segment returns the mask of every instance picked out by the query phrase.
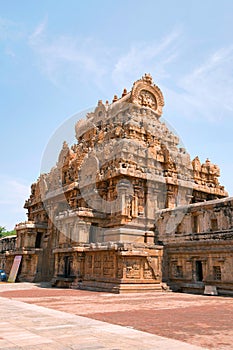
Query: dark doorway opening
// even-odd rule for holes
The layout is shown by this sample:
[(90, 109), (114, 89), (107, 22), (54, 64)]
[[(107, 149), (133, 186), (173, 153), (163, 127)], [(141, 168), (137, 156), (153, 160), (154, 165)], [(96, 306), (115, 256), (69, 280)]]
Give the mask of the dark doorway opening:
[(41, 232), (37, 232), (35, 246), (35, 248), (41, 248), (42, 237), (43, 233)]
[(196, 261), (196, 281), (201, 282), (203, 279), (203, 270), (202, 261)]
[(64, 259), (64, 276), (66, 277), (70, 276), (71, 272), (71, 261), (69, 256), (65, 256)]

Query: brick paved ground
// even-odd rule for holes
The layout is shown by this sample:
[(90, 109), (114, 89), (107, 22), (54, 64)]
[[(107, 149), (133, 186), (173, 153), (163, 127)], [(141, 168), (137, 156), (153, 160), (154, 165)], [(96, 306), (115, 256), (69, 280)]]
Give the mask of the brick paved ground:
[(19, 300), (30, 304), (34, 304), (94, 319), (111, 323), (130, 327), (157, 335), (179, 340), (192, 344), (212, 349), (223, 349), (228, 350), (233, 349), (233, 299), (229, 298), (209, 296), (200, 296), (187, 294), (173, 293), (155, 293), (139, 294), (133, 293), (120, 295), (107, 293), (103, 293), (64, 289), (39, 288), (32, 285), (25, 285), (24, 289), (20, 288), (20, 283), (17, 290), (5, 290), (0, 288), (0, 297), (5, 297)]
[(0, 349), (9, 350), (110, 350), (132, 350), (130, 349), (142, 350), (208, 350), (207, 349), (176, 340), (167, 338), (141, 331), (132, 328), (116, 325), (69, 313), (55, 310), (45, 307), (29, 304), (13, 299), (8, 299), (0, 297), (0, 308), (1, 312), (0, 323)]

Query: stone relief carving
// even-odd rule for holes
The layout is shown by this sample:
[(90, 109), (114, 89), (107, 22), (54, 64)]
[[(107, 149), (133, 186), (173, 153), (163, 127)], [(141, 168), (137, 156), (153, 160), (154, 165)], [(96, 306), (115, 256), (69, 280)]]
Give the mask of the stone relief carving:
[(150, 92), (146, 90), (141, 90), (138, 97), (138, 102), (139, 100), (140, 105), (147, 107), (149, 107), (156, 110), (157, 106), (157, 104), (155, 96)]
[(153, 83), (152, 78), (150, 74), (145, 74), (142, 78), (134, 83), (131, 94), (131, 102), (143, 106), (151, 108), (152, 110), (156, 112), (157, 116), (160, 117), (162, 113), (162, 109), (164, 105), (164, 100), (163, 95), (159, 87), (154, 84)]
[(133, 279), (140, 279), (140, 260), (136, 260), (130, 261), (129, 259), (126, 263), (126, 278)]
[(144, 264), (143, 273), (143, 278), (146, 279), (151, 279), (153, 278), (153, 274), (151, 269), (148, 263), (149, 262), (145, 262)]

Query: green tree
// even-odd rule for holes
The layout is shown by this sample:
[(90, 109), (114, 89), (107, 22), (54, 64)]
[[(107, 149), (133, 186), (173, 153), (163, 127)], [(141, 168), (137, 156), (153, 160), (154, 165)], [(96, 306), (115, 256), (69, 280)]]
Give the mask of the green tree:
[(2, 238), (8, 236), (15, 235), (16, 233), (16, 231), (15, 230), (7, 231), (6, 232), (6, 228), (4, 226), (0, 226), (0, 238)]
[(5, 227), (1, 226), (0, 227), (0, 237), (3, 235), (6, 230)]

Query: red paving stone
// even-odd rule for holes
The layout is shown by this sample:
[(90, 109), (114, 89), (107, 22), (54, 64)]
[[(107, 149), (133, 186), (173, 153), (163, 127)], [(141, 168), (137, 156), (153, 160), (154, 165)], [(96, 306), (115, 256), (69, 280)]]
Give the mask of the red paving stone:
[(39, 297), (43, 298), (46, 297), (67, 296), (88, 295), (93, 292), (78, 290), (67, 289), (45, 288), (40, 288), (36, 289), (24, 289), (20, 290), (6, 291), (0, 292), (0, 296), (2, 297), (13, 298), (32, 298)]
[(111, 323), (135, 328), (136, 329), (201, 346), (211, 349), (233, 349), (233, 332), (232, 328), (233, 320), (233, 299), (230, 298), (191, 295), (187, 294), (171, 293), (125, 294), (121, 295), (66, 289), (56, 289), (39, 288), (35, 289), (11, 291), (4, 291), (0, 293), (1, 297), (13, 298), (26, 302), (91, 318)]
[(155, 310), (157, 311), (148, 310), (108, 313), (104, 313), (88, 314), (88, 317), (107, 322), (125, 326), (130, 326), (136, 329), (163, 336), (191, 343), (198, 345), (207, 346), (210, 348), (215, 348), (216, 343), (208, 340), (210, 339), (202, 340), (201, 343), (195, 340), (196, 336), (202, 337), (209, 336), (211, 337), (218, 333), (225, 331), (231, 330), (233, 318), (232, 317), (232, 311), (224, 310), (224, 314), (222, 314), (222, 308), (220, 307), (212, 309), (212, 307), (193, 307), (173, 311), (169, 310)]

